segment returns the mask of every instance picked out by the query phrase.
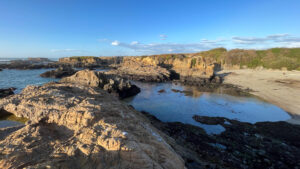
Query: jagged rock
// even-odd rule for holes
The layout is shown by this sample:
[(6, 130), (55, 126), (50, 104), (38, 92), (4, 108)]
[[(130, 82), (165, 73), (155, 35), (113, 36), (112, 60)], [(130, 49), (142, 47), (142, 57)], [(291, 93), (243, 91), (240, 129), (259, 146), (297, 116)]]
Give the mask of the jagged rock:
[(3, 98), (10, 95), (14, 94), (14, 90), (17, 88), (10, 87), (12, 88), (0, 89), (0, 98)]
[(55, 70), (51, 70), (43, 73), (39, 75), (42, 77), (53, 78), (61, 78), (65, 77), (70, 76), (76, 73), (77, 71), (71, 67), (67, 66), (62, 66), (58, 68)]
[(68, 82), (91, 86), (94, 87), (99, 87), (110, 93), (117, 93), (121, 99), (122, 98), (133, 96), (139, 93), (141, 91), (140, 90), (136, 85), (132, 85), (128, 80), (124, 80), (124, 79), (113, 75), (107, 74), (103, 72), (97, 72), (89, 70), (83, 70), (78, 72), (72, 76), (68, 77), (62, 79), (61, 82)]
[(134, 59), (130, 59), (130, 57), (128, 57), (121, 65), (118, 69), (107, 72), (105, 73), (110, 74), (117, 75), (123, 78), (140, 81), (149, 82), (162, 82), (171, 80), (171, 73), (166, 69), (159, 66), (147, 65), (139, 61)]
[(105, 68), (112, 67), (117, 64), (120, 64), (122, 61), (123, 57), (102, 57), (84, 56), (80, 56), (78, 57), (69, 57), (61, 58), (59, 59), (59, 63), (65, 64), (69, 64), (75, 67), (79, 67), (92, 68), (100, 67)]
[(105, 169), (109, 168), (132, 169), (185, 169), (184, 162), (165, 141), (161, 134), (161, 132), (154, 128), (143, 115), (119, 101), (118, 98), (114, 97), (98, 87), (85, 86), (80, 84), (64, 83), (57, 83), (53, 82), (40, 86), (28, 86), (19, 94), (6, 98), (0, 100), (0, 106), (5, 110), (19, 117), (24, 117), (29, 119), (25, 126), (19, 129), (15, 129), (8, 135), (4, 138), (0, 138), (0, 168), (94, 168)]

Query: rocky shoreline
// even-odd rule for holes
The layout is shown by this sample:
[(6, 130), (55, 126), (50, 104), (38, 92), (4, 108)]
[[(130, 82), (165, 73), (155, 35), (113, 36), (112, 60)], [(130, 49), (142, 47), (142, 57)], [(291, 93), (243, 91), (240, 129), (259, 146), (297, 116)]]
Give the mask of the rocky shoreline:
[(52, 70), (45, 72), (40, 75), (41, 77), (52, 78), (61, 78), (65, 77), (70, 76), (76, 73), (77, 71), (71, 67), (65, 66), (64, 67), (60, 67), (54, 70)]
[[(106, 72), (88, 70), (76, 71), (72, 67), (78, 63), (67, 59), (62, 67), (45, 73), (40, 76), (44, 77), (61, 78), (60, 82), (54, 82), (39, 86), (28, 86), (20, 94), (12, 95), (14, 89), (0, 89), (0, 116), (10, 114), (29, 119), (25, 125), (0, 129), (0, 168), (45, 168), (49, 167), (60, 168), (147, 168), (193, 169), (204, 168), (296, 168), (300, 168), (300, 146), (299, 142), (300, 134), (300, 126), (283, 122), (261, 122), (252, 124), (220, 117), (194, 116), (194, 120), (204, 125), (219, 125), (225, 129), (221, 134), (207, 134), (202, 128), (177, 122), (172, 123), (163, 122), (146, 112), (138, 112), (132, 107), (120, 102), (120, 99), (133, 96), (140, 92), (140, 88), (129, 81), (134, 80), (145, 82), (171, 82), (195, 86), (202, 91), (213, 92), (220, 90), (224, 93), (228, 92), (233, 95), (246, 96), (255, 91), (248, 88), (242, 88), (235, 84), (224, 83), (224, 78), (228, 74), (217, 74), (217, 65), (200, 57), (194, 56), (190, 58), (174, 58), (170, 61), (153, 57), (135, 58), (130, 57), (112, 62), (104, 62), (97, 60), (97, 63), (114, 64), (114, 68)], [(79, 64), (84, 67), (94, 67), (88, 61)], [(188, 91), (172, 90), (174, 92), (189, 94)]]
[(185, 168), (184, 162), (165, 141), (158, 130), (151, 125), (146, 118), (136, 111), (123, 104), (115, 97), (100, 88), (71, 83), (49, 83), (42, 86), (28, 86), (19, 94), (8, 97), (0, 100), (0, 106), (6, 111), (12, 113), (17, 116), (28, 118), (29, 120), (24, 127), (18, 127), (3, 129), (0, 132), (5, 133), (6, 137), (0, 137), (0, 168), (45, 168), (49, 167), (60, 168), (134, 168), (138, 169), (143, 168), (155, 168), (160, 169), (164, 168), (181, 169)]
[[(282, 122), (267, 122), (251, 124), (219, 117), (194, 116), (194, 119), (200, 123), (210, 125), (221, 125), (226, 130), (220, 134), (209, 135), (202, 128), (177, 122), (173, 123), (162, 122), (145, 112), (140, 113), (132, 107), (124, 105), (119, 99), (132, 96), (140, 92), (139, 88), (128, 81), (110, 72), (100, 72), (88, 70), (81, 70), (70, 76), (62, 78), (60, 82), (54, 82), (39, 86), (28, 86), (19, 94), (10, 96), (0, 100), (1, 113), (11, 113), (17, 116), (29, 119), (25, 126), (10, 127), (0, 130), (0, 167), (9, 168), (27, 167), (32, 168), (38, 168), (50, 166), (54, 167), (79, 168), (92, 168), (96, 166), (100, 168), (114, 167), (125, 168), (187, 168), (191, 169), (202, 168), (295, 168), (300, 167), (299, 155), (300, 149), (299, 141), (300, 135), (300, 126)], [(223, 92), (234, 92), (238, 95), (249, 93), (248, 89), (241, 89), (233, 85), (218, 83), (205, 82), (202, 89), (211, 90), (216, 90), (221, 87)], [(173, 83), (180, 83), (180, 79)], [(187, 92), (185, 91), (173, 91), (177, 92)]]
[(293, 125), (286, 122), (261, 122), (253, 124), (238, 121), (220, 117), (194, 116), (194, 119), (200, 123), (210, 125), (222, 125), (226, 130), (220, 134), (210, 135), (205, 132), (202, 128), (177, 122), (162, 122), (148, 113), (142, 112), (145, 115), (150, 119), (152, 125), (159, 129), (167, 135), (176, 141), (171, 140), (168, 142), (185, 161), (186, 166), (190, 169), (205, 168), (230, 168), (234, 169), (247, 168), (300, 168), (300, 162), (299, 158), (300, 152), (300, 146), (299, 142), (300, 134), (300, 125)]

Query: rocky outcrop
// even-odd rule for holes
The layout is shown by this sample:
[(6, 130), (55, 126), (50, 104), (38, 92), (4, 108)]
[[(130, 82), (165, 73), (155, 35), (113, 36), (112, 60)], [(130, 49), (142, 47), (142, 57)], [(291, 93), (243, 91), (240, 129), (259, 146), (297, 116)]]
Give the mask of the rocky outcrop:
[(4, 110), (12, 113), (19, 117), (24, 117), (29, 119), (25, 126), (19, 129), (15, 129), (8, 135), (0, 140), (0, 168), (96, 168), (103, 169), (112, 168), (129, 169), (127, 168), (136, 169), (146, 168), (153, 169), (185, 169), (184, 162), (165, 141), (158, 130), (153, 127), (143, 115), (122, 103), (119, 100), (100, 88), (69, 83), (56, 83), (52, 82), (41, 86), (28, 86), (19, 94), (0, 100), (0, 105)]
[(95, 68), (98, 67), (111, 67), (115, 65), (120, 64), (122, 61), (123, 57), (103, 57), (85, 56), (76, 56), (72, 57), (59, 58), (59, 63), (64, 64), (68, 64), (73, 66), (76, 67)]
[(14, 90), (17, 88), (12, 88), (14, 87), (10, 88), (0, 89), (0, 99), (10, 95), (14, 94)]
[(41, 77), (52, 78), (61, 78), (65, 77), (70, 76), (76, 73), (77, 71), (71, 67), (67, 66), (62, 66), (58, 68), (57, 69), (48, 71), (41, 74), (40, 75)]
[(111, 74), (120, 76), (120, 77), (128, 79), (133, 80), (148, 82), (162, 82), (171, 80), (171, 73), (166, 69), (156, 65), (148, 65), (141, 62), (133, 57), (126, 57), (120, 67), (119, 67), (115, 70), (108, 71), (107, 74)]
[(8, 63), (2, 64), (0, 64), (0, 69), (22, 69), (20, 70), (27, 69), (33, 69), (50, 68), (58, 68), (59, 66), (57, 63), (57, 62), (49, 60), (50, 59), (42, 58), (29, 58), (26, 60), (13, 60)]
[(165, 123), (160, 121), (154, 117), (144, 112), (151, 120), (151, 123), (156, 127), (175, 140), (175, 143), (170, 140), (168, 142), (175, 150), (186, 162), (186, 166), (190, 169), (207, 168), (230, 168), (234, 169), (247, 168), (300, 168), (300, 163), (299, 159), (300, 153), (300, 146), (299, 142), (300, 134), (300, 125), (293, 125), (286, 122), (261, 122), (253, 124), (238, 121), (220, 117), (194, 116), (195, 120), (203, 124), (210, 125), (220, 125), (225, 128), (225, 131), (219, 134), (211, 135), (207, 134), (202, 128), (177, 122), (173, 123)]
[(74, 83), (82, 84), (83, 85), (95, 87), (99, 87), (110, 93), (116, 93), (118, 94), (120, 98), (124, 98), (136, 95), (140, 92), (140, 90), (136, 85), (132, 85), (128, 80), (124, 80), (124, 79), (113, 75), (107, 74), (103, 72), (97, 72), (89, 70), (83, 70), (78, 72), (72, 76), (68, 77), (62, 79), (61, 82)]
[(128, 78), (133, 80), (146, 81), (155, 81), (159, 82), (177, 79), (186, 84), (195, 85), (205, 85), (209, 83), (215, 83), (217, 84), (222, 82), (221, 78), (214, 73), (220, 70), (220, 65), (212, 58), (203, 57), (200, 55), (194, 54), (190, 54), (182, 55), (178, 54), (176, 55), (158, 55), (138, 57), (124, 57), (122, 63), (118, 69), (111, 71), (115, 74), (119, 74), (120, 76)]

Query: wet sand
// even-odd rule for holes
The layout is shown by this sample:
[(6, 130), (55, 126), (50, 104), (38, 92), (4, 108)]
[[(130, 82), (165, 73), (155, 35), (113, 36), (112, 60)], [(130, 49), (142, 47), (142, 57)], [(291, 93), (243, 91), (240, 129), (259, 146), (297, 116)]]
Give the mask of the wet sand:
[(217, 74), (226, 74), (224, 82), (225, 83), (233, 84), (239, 86), (244, 89), (250, 88), (253, 91), (251, 93), (267, 101), (280, 107), (289, 113), (293, 118), (287, 121), (294, 124), (300, 124), (300, 71), (291, 71), (269, 70), (255, 70), (244, 69), (240, 70), (223, 70)]

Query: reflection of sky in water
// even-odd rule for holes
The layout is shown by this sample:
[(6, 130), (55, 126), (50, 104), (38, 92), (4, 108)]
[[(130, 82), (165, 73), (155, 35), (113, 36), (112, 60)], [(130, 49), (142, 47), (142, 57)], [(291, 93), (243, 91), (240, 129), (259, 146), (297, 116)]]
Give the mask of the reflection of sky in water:
[[(260, 121), (276, 121), (289, 119), (290, 117), (285, 111), (271, 104), (259, 100), (255, 98), (245, 97), (237, 97), (224, 94), (204, 93), (199, 91), (194, 87), (189, 87), (171, 84), (172, 83), (161, 83), (157, 84), (153, 83), (145, 83), (135, 82), (143, 91), (136, 96), (128, 99), (126, 101), (137, 109), (146, 111), (151, 113), (161, 120), (164, 121), (173, 122), (178, 121), (204, 127), (208, 132), (212, 133), (217, 130), (221, 131), (225, 129), (221, 126), (215, 125), (204, 125), (197, 122), (192, 119), (192, 116), (196, 114), (207, 116), (219, 116), (242, 121), (254, 123)], [(18, 93), (28, 85), (40, 85), (52, 81), (56, 81), (59, 79), (47, 78), (43, 78), (39, 76), (42, 73), (52, 69), (21, 70), (9, 70), (5, 69), (0, 72), (0, 88), (17, 87), (16, 93)], [(188, 96), (184, 93), (177, 93), (170, 90), (173, 89), (189, 91)], [(165, 89), (166, 93), (158, 93), (160, 89)], [(95, 71), (103, 71), (103, 69), (98, 69)]]
[(19, 122), (7, 120), (1, 120), (0, 123), (0, 128), (12, 127), (21, 125), (25, 125), (24, 124)]
[(28, 85), (41, 85), (48, 82), (52, 81), (56, 81), (59, 79), (48, 78), (44, 78), (40, 77), (40, 74), (50, 70), (53, 70), (51, 69), (45, 69), (25, 70), (5, 69), (2, 71), (0, 71), (0, 88), (6, 88), (13, 87), (17, 88), (15, 92), (16, 93), (18, 93), (24, 88)]
[[(197, 122), (192, 119), (192, 116), (196, 114), (198, 115), (216, 117), (225, 117), (231, 119), (236, 119), (240, 121), (253, 123), (263, 121), (278, 121), (290, 119), (290, 116), (283, 110), (276, 106), (257, 99), (258, 98), (232, 96), (224, 94), (210, 93), (203, 93), (191, 87), (176, 85), (169, 83), (145, 83), (135, 82), (142, 90), (137, 96), (124, 100), (132, 105), (138, 110), (144, 110), (154, 115), (161, 120), (167, 122), (175, 122), (177, 121), (203, 127), (207, 132), (212, 133), (216, 130), (220, 131), (225, 129), (221, 126), (215, 125), (204, 125)], [(171, 89), (190, 91), (190, 95), (185, 95), (185, 93), (173, 92)], [(158, 93), (162, 89), (166, 91), (163, 93)]]

